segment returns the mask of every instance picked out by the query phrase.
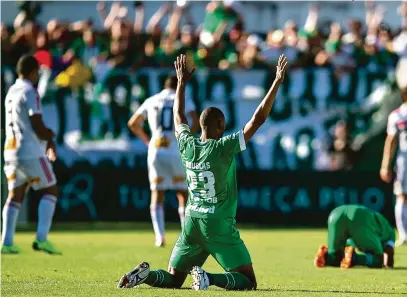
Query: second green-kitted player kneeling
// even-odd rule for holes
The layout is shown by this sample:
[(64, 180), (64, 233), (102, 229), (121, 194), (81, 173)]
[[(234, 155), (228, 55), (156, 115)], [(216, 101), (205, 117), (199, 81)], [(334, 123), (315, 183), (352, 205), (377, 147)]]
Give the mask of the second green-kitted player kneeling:
[(328, 220), (328, 245), (321, 245), (318, 250), (314, 260), (315, 267), (321, 268), (327, 266), (341, 267), (342, 269), (346, 269), (356, 265), (365, 266), (373, 268), (394, 267), (394, 256), (395, 234), (394, 230), (385, 217), (376, 211), (360, 205), (344, 205), (336, 208), (330, 213)]

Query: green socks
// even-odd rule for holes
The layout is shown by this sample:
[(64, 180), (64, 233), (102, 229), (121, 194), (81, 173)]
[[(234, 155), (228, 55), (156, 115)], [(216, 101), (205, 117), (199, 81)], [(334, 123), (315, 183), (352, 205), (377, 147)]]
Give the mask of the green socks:
[(351, 246), (355, 248), (356, 250), (357, 247), (355, 243), (352, 238), (349, 238), (346, 242), (346, 246)]
[(377, 255), (366, 253), (355, 253), (354, 252), (352, 262), (353, 260), (354, 265), (367, 266), (373, 268), (381, 268), (382, 266), (382, 261), (380, 257), (383, 257)]
[(154, 271), (150, 271), (150, 272), (144, 283), (149, 285), (153, 287), (168, 288), (174, 288), (174, 286), (173, 282), (174, 276), (166, 271), (162, 270), (152, 270)]
[[(240, 273), (236, 272), (227, 272), (223, 274), (213, 274), (207, 273), (209, 280), (211, 285), (213, 285), (229, 290), (247, 290), (252, 289), (252, 285), (248, 278), (244, 275)], [(149, 274), (144, 283), (153, 287), (166, 288), (174, 288), (174, 276), (166, 271), (162, 270), (152, 270)]]
[(326, 266), (328, 266), (339, 267), (343, 256), (341, 253), (332, 252), (328, 252), (325, 259), (326, 261)]
[(247, 290), (252, 289), (252, 285), (248, 278), (244, 275), (240, 273), (236, 272), (227, 272), (223, 274), (213, 274), (207, 273), (211, 285), (212, 285), (229, 290)]

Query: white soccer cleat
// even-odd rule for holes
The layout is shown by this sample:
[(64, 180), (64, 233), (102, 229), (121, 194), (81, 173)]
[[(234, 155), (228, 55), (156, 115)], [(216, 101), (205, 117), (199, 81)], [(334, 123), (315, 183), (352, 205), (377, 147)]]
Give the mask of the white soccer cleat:
[(155, 245), (157, 247), (165, 247), (165, 239), (161, 239), (163, 240), (156, 240)]
[(209, 286), (210, 285), (208, 276), (206, 272), (201, 268), (197, 266), (196, 266), (192, 268), (191, 275), (193, 279), (192, 289), (196, 291), (203, 290), (208, 290)]
[(124, 275), (120, 280), (117, 287), (120, 288), (132, 288), (141, 284), (145, 281), (149, 274), (150, 270), (149, 264), (147, 262), (143, 262), (137, 266), (131, 271)]

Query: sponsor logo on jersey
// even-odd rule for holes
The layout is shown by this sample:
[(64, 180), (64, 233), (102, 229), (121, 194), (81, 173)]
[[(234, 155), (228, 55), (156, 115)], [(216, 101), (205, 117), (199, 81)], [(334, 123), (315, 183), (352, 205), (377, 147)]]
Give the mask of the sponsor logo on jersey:
[(167, 148), (169, 147), (171, 143), (171, 139), (166, 137), (162, 137), (157, 139), (154, 141), (154, 146), (156, 149), (161, 148)]
[(16, 150), (17, 148), (17, 142), (16, 138), (12, 138), (7, 140), (6, 141), (5, 145), (4, 150)]
[(215, 206), (208, 207), (204, 207), (195, 205), (189, 205), (186, 211), (193, 211), (201, 213), (207, 213), (214, 214), (216, 209)]

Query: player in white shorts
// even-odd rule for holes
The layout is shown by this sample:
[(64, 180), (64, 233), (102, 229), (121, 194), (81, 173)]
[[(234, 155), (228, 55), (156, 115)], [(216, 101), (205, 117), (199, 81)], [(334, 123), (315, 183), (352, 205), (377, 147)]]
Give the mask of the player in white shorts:
[[(177, 81), (176, 76), (169, 76), (165, 82), (164, 89), (159, 93), (145, 100), (129, 121), (128, 125), (132, 132), (140, 138), (148, 147), (148, 166), (151, 195), (150, 212), (156, 239), (155, 246), (164, 246), (165, 242), (165, 230), (163, 205), (165, 192), (167, 190), (176, 190), (179, 204), (178, 211), (180, 217), (181, 225), (183, 225), (185, 206), (188, 196), (184, 170), (179, 154), (178, 148), (175, 136), (173, 121), (173, 106)], [(186, 101), (186, 112), (189, 116), (194, 131), (198, 130), (198, 119), (193, 101)], [(143, 130), (143, 122), (147, 119), (152, 134), (150, 138)]]
[(4, 148), (4, 169), (8, 184), (8, 197), (3, 209), (2, 236), (2, 245), (1, 250), (2, 254), (16, 254), (20, 251), (14, 244), (14, 236), (18, 214), (26, 192), (29, 187), (39, 192), (41, 197), (38, 208), (38, 222), (36, 238), (32, 245), (33, 249), (44, 251), (50, 254), (61, 254), (47, 238), (51, 226), (58, 193), (55, 176), (49, 160), (54, 161), (56, 157), (55, 147), (53, 141), (54, 133), (44, 125), (42, 118), (42, 110), (39, 96), (34, 85), (38, 83), (39, 73), (39, 64), (33, 56), (22, 56), (18, 62), (17, 67), (18, 79), (10, 88), (5, 99), (6, 137)]
[(396, 196), (395, 215), (397, 228), (399, 236), (398, 245), (402, 244), (406, 242), (407, 218), (407, 87), (401, 90), (403, 104), (389, 115), (387, 129), (387, 134), (380, 173), (382, 180), (386, 182), (390, 182), (393, 180), (392, 169), (392, 161), (398, 146), (398, 152), (395, 160), (396, 170), (396, 175), (394, 179), (394, 193)]

